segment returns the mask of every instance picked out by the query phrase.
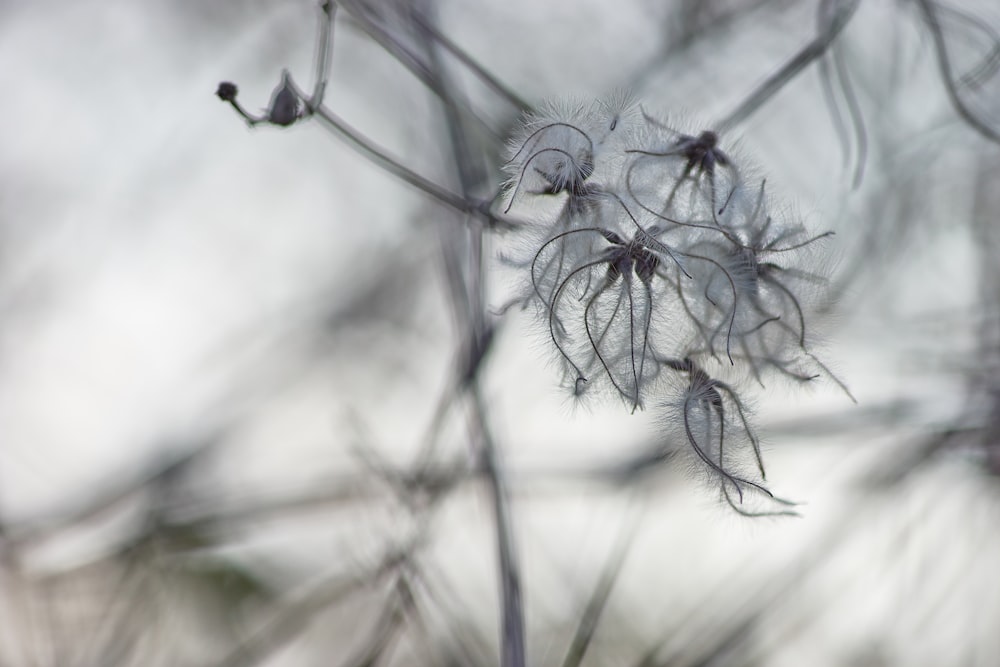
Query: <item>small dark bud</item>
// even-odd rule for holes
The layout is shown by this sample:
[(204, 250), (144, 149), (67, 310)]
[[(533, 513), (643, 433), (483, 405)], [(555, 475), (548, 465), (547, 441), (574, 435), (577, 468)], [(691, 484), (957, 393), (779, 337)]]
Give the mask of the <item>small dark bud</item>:
[(300, 118), (299, 99), (291, 86), (289, 73), (285, 70), (282, 74), (282, 81), (273, 93), (268, 113), (268, 120), (275, 125), (288, 126)]
[(227, 102), (231, 102), (235, 101), (238, 91), (237, 85), (227, 81), (224, 81), (219, 84), (216, 94), (220, 99)]

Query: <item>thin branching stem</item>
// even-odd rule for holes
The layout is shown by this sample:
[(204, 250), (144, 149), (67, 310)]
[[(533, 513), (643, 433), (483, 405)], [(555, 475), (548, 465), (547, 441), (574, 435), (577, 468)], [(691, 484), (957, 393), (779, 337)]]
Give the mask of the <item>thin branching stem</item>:
[(325, 18), (319, 22), (319, 35), (317, 46), (314, 87), (312, 97), (308, 102), (309, 106), (316, 107), (322, 105), (325, 92), (328, 84), (329, 66), (332, 54), (332, 35), (337, 6), (332, 0), (325, 0), (320, 8)]
[[(473, 414), (470, 422), (471, 440), (476, 445), (491, 491), (497, 542), (502, 612), (501, 633), (501, 667), (526, 667), (525, 629), (519, 565), (514, 539), (508, 494), (502, 470), (498, 448), (490, 427), (487, 408), (482, 396), (478, 371), (486, 351), (481, 350), (471, 362), (474, 366), (465, 373), (467, 390), (473, 403)], [(462, 191), (467, 199), (480, 184), (487, 172), (481, 155), (474, 154), (468, 128), (460, 109), (465, 103), (464, 97), (450, 79), (438, 56), (436, 45), (429, 38), (425, 29), (422, 34), (431, 72), (438, 83), (449, 134), (450, 145)], [(445, 253), (463, 253), (468, 261), (464, 264), (467, 274), (464, 284), (450, 282), (453, 299), (468, 299), (469, 308), (464, 322), (460, 322), (467, 345), (474, 349), (482, 348), (488, 339), (484, 252), (484, 228), (479, 225), (467, 227), (467, 239), (455, 239), (443, 247)], [(427, 12), (433, 11), (432, 3), (426, 3)], [(432, 20), (425, 20), (425, 27), (433, 24)], [(460, 261), (462, 256), (452, 258)]]
[[(389, 173), (460, 213), (471, 214), (491, 220), (496, 220), (486, 209), (481, 202), (467, 201), (460, 196), (431, 181), (405, 166), (395, 157), (363, 135), (327, 107), (321, 105), (308, 109), (314, 115), (325, 125), (362, 155)], [(292, 86), (301, 95), (301, 89), (297, 88), (293, 82)]]
[(1000, 133), (981, 120), (968, 106), (959, 93), (954, 77), (950, 57), (936, 9), (932, 0), (916, 0), (931, 33), (935, 48), (935, 53), (938, 66), (948, 96), (955, 110), (967, 124), (986, 138), (1000, 145)]
[(801, 50), (783, 66), (769, 77), (735, 109), (713, 126), (719, 134), (723, 134), (744, 121), (766, 103), (789, 82), (815, 61), (822, 56), (847, 25), (859, 6), (861, 0), (846, 0), (831, 21), (825, 26), (825, 30)]
[[(445, 99), (449, 94), (446, 86), (433, 70), (432, 67), (370, 16), (370, 10), (357, 0), (337, 0), (366, 34), (408, 70), (426, 87), (441, 99)], [(463, 114), (472, 117), (489, 133), (494, 134), (495, 130), (470, 107), (463, 102), (461, 110)]]
[(414, 11), (412, 15), (415, 21), (422, 29), (426, 30), (431, 37), (454, 56), (485, 84), (515, 107), (525, 113), (530, 113), (533, 109), (530, 104), (481, 65), (470, 55), (428, 21), (419, 11)]
[(487, 417), (488, 411), (478, 383), (471, 383), (470, 388), (474, 409), (473, 428), (478, 436), (479, 448), (485, 475), (490, 487), (493, 503), (501, 579), (502, 615), (501, 667), (526, 667), (526, 648), (520, 570), (514, 538), (507, 486), (499, 458), (499, 454), (489, 426)]

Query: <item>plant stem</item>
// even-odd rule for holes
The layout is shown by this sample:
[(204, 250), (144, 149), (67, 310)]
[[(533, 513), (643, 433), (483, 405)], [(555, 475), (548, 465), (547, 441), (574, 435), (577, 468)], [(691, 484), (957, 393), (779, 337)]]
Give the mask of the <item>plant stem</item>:
[(829, 22), (824, 31), (802, 49), (780, 69), (769, 77), (733, 111), (714, 125), (716, 132), (722, 134), (745, 120), (767, 102), (783, 87), (809, 65), (824, 54), (836, 38), (846, 26), (856, 11), (861, 0), (845, 0), (846, 7), (840, 9)]

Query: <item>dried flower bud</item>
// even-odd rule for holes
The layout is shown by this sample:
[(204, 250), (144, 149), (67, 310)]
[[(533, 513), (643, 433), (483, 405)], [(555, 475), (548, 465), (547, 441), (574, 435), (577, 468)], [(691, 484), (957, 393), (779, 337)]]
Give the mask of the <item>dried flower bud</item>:
[(236, 85), (228, 81), (224, 81), (219, 84), (216, 94), (221, 100), (228, 102), (234, 102), (238, 93), (238, 89)]
[(295, 122), (300, 117), (298, 96), (292, 88), (288, 71), (284, 69), (281, 82), (272, 95), (267, 118), (269, 122), (282, 126), (288, 126)]

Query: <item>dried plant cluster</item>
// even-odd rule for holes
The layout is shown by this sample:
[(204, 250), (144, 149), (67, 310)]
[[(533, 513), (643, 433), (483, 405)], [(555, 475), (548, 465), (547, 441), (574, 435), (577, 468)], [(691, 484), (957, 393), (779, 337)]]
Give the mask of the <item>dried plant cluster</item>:
[[(756, 26), (768, 35), (795, 25), (785, 14), (805, 10), (808, 41), (766, 70), (758, 70), (752, 89), (732, 90), (721, 80), (710, 87), (733, 104), (723, 117), (693, 124), (670, 119), (619, 92), (596, 102), (535, 102), (496, 71), (488, 49), (471, 54), (453, 36), (457, 15), (448, 3), (322, 0), (313, 79), (283, 71), (263, 113), (251, 113), (237, 101), (237, 85), (223, 81), (215, 93), (251, 127), (287, 128), (313, 121), (386, 173), (425, 195), (444, 227), (438, 237), (445, 298), (452, 310), (455, 338), (455, 369), (437, 401), (420, 456), (407, 470), (372, 464), (373, 475), (423, 521), (465, 480), (482, 481), (489, 490), (497, 555), (500, 665), (528, 665), (530, 645), (511, 497), (495, 413), (482, 384), (507, 309), (518, 305), (529, 314), (571, 397), (649, 411), (657, 424), (655, 448), (599, 474), (623, 489), (654, 464), (685, 460), (738, 513), (749, 516), (794, 514), (794, 507), (769, 491), (752, 408), (755, 396), (782, 386), (794, 389), (824, 383), (854, 397), (818, 356), (819, 315), (837, 302), (858, 314), (858, 304), (839, 298), (894, 279), (884, 263), (910, 253), (905, 238), (934, 217), (911, 203), (934, 193), (948, 168), (916, 131), (947, 124), (893, 103), (919, 93), (922, 107), (932, 80), (964, 129), (991, 152), (1000, 141), (997, 95), (1000, 34), (972, 8), (951, 7), (934, 0), (888, 3), (830, 0), (807, 4), (676, 2), (653, 32), (665, 42), (652, 58), (629, 72), (613, 57), (614, 76), (588, 88), (595, 91), (627, 81), (638, 93), (658, 95), (661, 106), (698, 105), (669, 74), (703, 69), (709, 77), (729, 70), (744, 27)], [(809, 109), (830, 115), (808, 149), (783, 156), (817, 166), (835, 163), (835, 153), (824, 151), (822, 132), (841, 144), (846, 180), (834, 195), (844, 207), (824, 220), (846, 231), (835, 248), (827, 231), (809, 229), (760, 170), (735, 148), (734, 135), (763, 107), (780, 107), (778, 94), (818, 74), (825, 105), (794, 104), (796, 115), (815, 128)], [(351, 125), (339, 112), (350, 108), (336, 79), (330, 79), (335, 24), (381, 47), (432, 98), (440, 150), (423, 156), (421, 169)], [(743, 649), (763, 643), (755, 628), (770, 628), (775, 611), (807, 570), (803, 567), (777, 588), (752, 592), (742, 613), (734, 606), (732, 633), (716, 633), (703, 651), (682, 631), (632, 661), (615, 655), (608, 663), (638, 665), (720, 662), (730, 655), (761, 661)], [(436, 605), (423, 577), (423, 543), (399, 549), (394, 543), (366, 583), (391, 573), (395, 582), (385, 618), (354, 664), (375, 664), (387, 657), (393, 631), (426, 632), (420, 612)], [(899, 462), (875, 484), (887, 493), (940, 449), (973, 439), (981, 450), (993, 434), (994, 374), (977, 351), (977, 379), (966, 393), (974, 428), (949, 429)], [(624, 558), (625, 546), (610, 556), (560, 664), (582, 665)], [(998, 285), (990, 214), (980, 214), (976, 229), (983, 312), (994, 312)], [(517, 292), (497, 318), (489, 252), (492, 242), (504, 243), (503, 262), (518, 274)], [(806, 427), (817, 433), (897, 419), (899, 404), (888, 395), (881, 405)], [(471, 464), (442, 468), (435, 452), (451, 431), (466, 434)], [(848, 535), (879, 498), (873, 492), (846, 506), (833, 534)], [(493, 651), (446, 644), (455, 653), (427, 664), (491, 664)], [(531, 50), (531, 75), (543, 63), (584, 65), (586, 58)], [(889, 35), (908, 43), (905, 14), (914, 19), (920, 50), (888, 48)], [(550, 94), (552, 82), (589, 89), (562, 66), (535, 94)], [(937, 76), (920, 86), (910, 58), (933, 59)], [(981, 327), (982, 352), (996, 359), (996, 319)], [(818, 563), (829, 556), (838, 537), (809, 550)], [(464, 611), (452, 620), (455, 638), (467, 636)], [(507, 49), (516, 30), (498, 30)], [(833, 252), (843, 252), (845, 262), (834, 271)], [(501, 144), (513, 123), (516, 127), (504, 153)], [(705, 53), (715, 54), (714, 69), (705, 64)], [(711, 614), (719, 603), (698, 603)], [(428, 155), (444, 158), (429, 168)], [(895, 297), (899, 282), (885, 289)]]
[[(522, 233), (528, 253), (510, 261), (527, 275), (521, 305), (533, 306), (556, 355), (568, 389), (576, 396), (597, 394), (618, 396), (634, 411), (653, 402), (663, 424), (694, 451), (698, 465), (718, 480), (725, 499), (741, 513), (758, 514), (743, 502), (747, 493), (775, 500), (763, 485), (764, 473), (759, 444), (736, 387), (751, 379), (762, 386), (772, 377), (805, 384), (825, 376), (851, 395), (811, 350), (807, 318), (826, 282), (823, 241), (833, 233), (811, 233), (793, 216), (776, 214), (764, 181), (747, 163), (724, 151), (715, 131), (687, 132), (651, 115), (625, 94), (590, 104), (548, 104), (526, 117), (508, 146), (506, 211), (530, 219)], [(561, 197), (559, 206), (539, 206), (532, 199)]]

